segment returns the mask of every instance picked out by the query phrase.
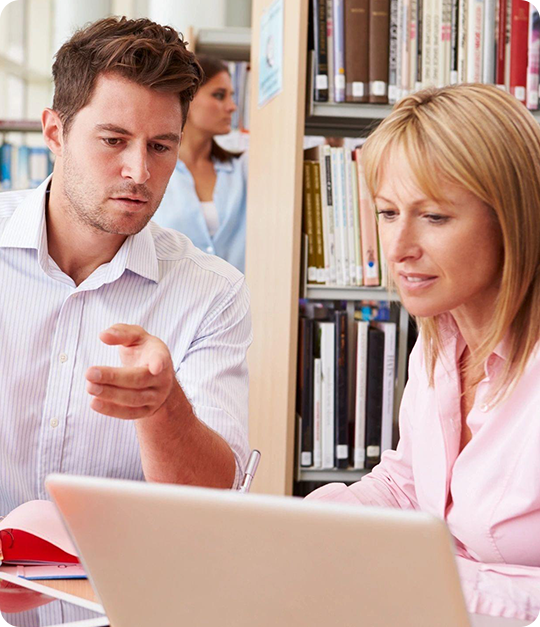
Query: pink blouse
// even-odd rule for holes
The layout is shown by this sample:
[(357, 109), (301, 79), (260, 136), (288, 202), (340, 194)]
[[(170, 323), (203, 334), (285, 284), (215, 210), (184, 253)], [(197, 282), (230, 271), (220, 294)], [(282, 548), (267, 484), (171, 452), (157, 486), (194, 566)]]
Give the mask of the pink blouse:
[(445, 350), (436, 366), (434, 387), (429, 386), (420, 338), (410, 357), (409, 378), (400, 407), (400, 441), (396, 451), (386, 451), (377, 467), (360, 481), (348, 487), (343, 484), (327, 484), (306, 498), (427, 511), (444, 519), (455, 539), (459, 566), (466, 599), (471, 612), (533, 620), (540, 612), (540, 351), (536, 352), (508, 399), (492, 408), (486, 403), (491, 382), (506, 358), (503, 342), (487, 360), (484, 379), (478, 385), (474, 405), (466, 420), (473, 437), (460, 454), (461, 420), (459, 362), (465, 343), (452, 318), (448, 316), (441, 328)]

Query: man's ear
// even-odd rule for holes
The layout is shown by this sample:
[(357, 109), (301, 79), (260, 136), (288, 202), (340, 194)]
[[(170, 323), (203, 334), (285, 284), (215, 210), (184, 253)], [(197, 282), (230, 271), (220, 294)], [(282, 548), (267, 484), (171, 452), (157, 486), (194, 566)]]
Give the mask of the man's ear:
[(63, 124), (57, 112), (47, 107), (42, 114), (42, 125), (44, 141), (53, 154), (57, 157), (61, 157), (64, 143), (63, 136)]

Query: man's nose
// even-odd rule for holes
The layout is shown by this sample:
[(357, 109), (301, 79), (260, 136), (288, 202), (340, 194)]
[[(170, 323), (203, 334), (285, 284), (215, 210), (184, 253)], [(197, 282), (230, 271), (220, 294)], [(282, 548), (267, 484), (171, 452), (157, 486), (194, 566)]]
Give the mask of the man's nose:
[(146, 183), (150, 176), (148, 165), (148, 158), (146, 146), (144, 148), (134, 146), (129, 151), (124, 152), (124, 162), (122, 172), (122, 176), (125, 178), (130, 178), (135, 184), (142, 184)]

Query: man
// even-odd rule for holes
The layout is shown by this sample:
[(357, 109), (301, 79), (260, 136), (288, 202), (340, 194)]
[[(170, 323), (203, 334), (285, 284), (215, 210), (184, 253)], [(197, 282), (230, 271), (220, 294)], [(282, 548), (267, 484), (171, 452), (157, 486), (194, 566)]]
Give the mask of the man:
[(42, 115), (44, 140), (55, 156), (54, 174), (36, 190), (0, 194), (0, 332), (2, 340), (0, 355), (0, 515), (28, 500), (49, 498), (43, 486), (46, 475), (52, 471), (227, 488), (238, 484), (247, 456), (247, 375), (245, 354), (251, 338), (248, 296), (243, 276), (228, 264), (195, 248), (185, 236), (149, 223), (160, 202), (173, 169), (189, 104), (201, 80), (201, 69), (174, 30), (146, 20), (104, 19), (78, 32), (58, 51), (53, 68), (55, 91), (53, 107)]

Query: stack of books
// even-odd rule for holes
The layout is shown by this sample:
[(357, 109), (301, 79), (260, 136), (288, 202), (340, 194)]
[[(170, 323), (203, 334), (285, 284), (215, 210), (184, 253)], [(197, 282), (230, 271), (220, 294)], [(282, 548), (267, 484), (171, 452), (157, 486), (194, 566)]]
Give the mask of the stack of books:
[(314, 102), (345, 102), (394, 103), (411, 92), (427, 87), (467, 82), (491, 83), (509, 91), (532, 111), (539, 108), (540, 17), (534, 6), (525, 0), (311, 0), (310, 55)]
[(389, 304), (385, 302), (364, 302), (350, 320), (346, 311), (321, 308), (315, 316), (304, 315), (300, 318), (299, 337), (297, 412), (300, 422), (300, 466), (304, 468), (325, 469), (340, 468), (371, 469), (379, 462), (382, 451), (392, 448), (393, 436), (394, 395), (396, 380), (397, 324), (390, 320)]
[(51, 155), (48, 149), (44, 147), (31, 147), (23, 145), (18, 146), (8, 142), (4, 142), (0, 147), (0, 191), (6, 191), (16, 189), (25, 189), (39, 186), (43, 181), (52, 171), (52, 162)]

